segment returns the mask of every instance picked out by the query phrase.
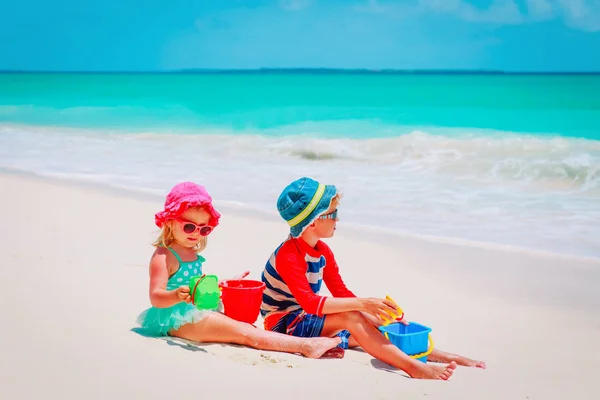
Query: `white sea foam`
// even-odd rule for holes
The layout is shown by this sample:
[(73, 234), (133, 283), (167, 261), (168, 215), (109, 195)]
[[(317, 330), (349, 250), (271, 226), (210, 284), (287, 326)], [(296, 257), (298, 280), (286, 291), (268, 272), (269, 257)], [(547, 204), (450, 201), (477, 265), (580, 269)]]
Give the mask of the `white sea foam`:
[(425, 235), (445, 236), (589, 256), (600, 257), (600, 142), (581, 139), (538, 137), (506, 133), (481, 133), (446, 136), (417, 131), (395, 137), (376, 139), (331, 139), (310, 134), (287, 136), (267, 136), (214, 131), (194, 134), (135, 133), (10, 125), (0, 125), (0, 167), (163, 194), (177, 181), (193, 180), (206, 186), (216, 199), (272, 212), (279, 192), (292, 179), (305, 175), (337, 185), (344, 193), (342, 221)]

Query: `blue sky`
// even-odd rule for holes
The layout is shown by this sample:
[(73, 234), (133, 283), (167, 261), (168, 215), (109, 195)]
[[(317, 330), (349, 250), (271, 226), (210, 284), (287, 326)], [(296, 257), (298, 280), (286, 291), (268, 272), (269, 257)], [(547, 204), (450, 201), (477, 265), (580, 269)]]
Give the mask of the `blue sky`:
[(191, 68), (327, 67), (331, 68), (468, 69), (494, 69), (528, 71), (600, 71), (600, 0), (312, 0), (64, 0), (13, 0), (0, 11), (0, 69), (37, 70), (166, 70)]

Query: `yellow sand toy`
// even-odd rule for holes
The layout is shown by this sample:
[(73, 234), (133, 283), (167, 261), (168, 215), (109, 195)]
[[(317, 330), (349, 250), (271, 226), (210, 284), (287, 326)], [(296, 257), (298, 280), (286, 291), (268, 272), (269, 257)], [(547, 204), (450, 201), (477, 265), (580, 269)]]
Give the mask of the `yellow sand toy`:
[(387, 312), (387, 315), (379, 315), (385, 323), (379, 329), (391, 343), (408, 355), (423, 362), (427, 362), (427, 356), (434, 350), (434, 344), (430, 334), (432, 328), (413, 322), (407, 324), (401, 323), (404, 317), (404, 312), (389, 295), (385, 298), (395, 304), (397, 308), (397, 313)]
[[(398, 311), (397, 313), (389, 312), (387, 312), (387, 316), (383, 314), (380, 314), (381, 319), (384, 321), (384, 325), (388, 325), (397, 321), (401, 321), (404, 317), (404, 313), (403, 311), (392, 298), (388, 295), (386, 295), (386, 300), (391, 301), (396, 307)], [(391, 318), (387, 318), (388, 315)]]

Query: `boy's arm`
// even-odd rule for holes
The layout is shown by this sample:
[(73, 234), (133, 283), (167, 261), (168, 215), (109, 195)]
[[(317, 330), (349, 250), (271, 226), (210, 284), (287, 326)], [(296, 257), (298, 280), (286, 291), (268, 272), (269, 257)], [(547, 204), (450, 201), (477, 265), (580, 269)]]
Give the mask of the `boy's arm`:
[(281, 277), (286, 283), (292, 294), (300, 306), (309, 314), (314, 314), (320, 316), (331, 313), (357, 310), (361, 309), (361, 300), (354, 297), (350, 298), (336, 298), (316, 295), (312, 290), (306, 276), (306, 262), (294, 253), (284, 255), (280, 253), (277, 257), (277, 271)]
[(327, 263), (324, 269), (323, 280), (334, 297), (327, 297), (322, 309), (322, 314), (327, 314), (351, 311), (363, 311), (374, 316), (375, 318), (380, 319), (379, 315), (391, 310), (395, 312), (395, 305), (387, 299), (369, 298), (357, 298), (354, 293), (347, 288), (341, 277), (337, 263), (331, 250), (327, 247), (324, 251)]
[(306, 276), (306, 262), (293, 252), (288, 253), (282, 248), (277, 255), (277, 272), (285, 282), (298, 304), (309, 314), (322, 315), (322, 308), (326, 297), (315, 294), (312, 290)]
[(396, 312), (396, 306), (390, 301), (386, 299), (372, 298), (361, 298), (353, 297), (343, 298), (327, 297), (322, 307), (321, 314), (328, 314), (352, 311), (363, 311), (373, 316), (378, 319), (381, 319), (380, 315), (385, 315), (390, 312)]
[(321, 296), (314, 294), (306, 277), (306, 262), (294, 252), (286, 253), (284, 249), (281, 249), (277, 256), (277, 272), (286, 283), (292, 294), (298, 303), (307, 313), (321, 316), (324, 314), (336, 313), (350, 311), (364, 311), (377, 317), (380, 314), (384, 314), (388, 311), (395, 311), (395, 304), (385, 299), (348, 297), (350, 298), (338, 298)]
[(343, 298), (347, 298), (356, 297), (356, 295), (348, 289), (343, 280), (339, 272), (339, 268), (332, 253), (329, 252), (326, 256), (327, 263), (323, 271), (323, 280), (327, 286), (329, 290), (334, 297)]

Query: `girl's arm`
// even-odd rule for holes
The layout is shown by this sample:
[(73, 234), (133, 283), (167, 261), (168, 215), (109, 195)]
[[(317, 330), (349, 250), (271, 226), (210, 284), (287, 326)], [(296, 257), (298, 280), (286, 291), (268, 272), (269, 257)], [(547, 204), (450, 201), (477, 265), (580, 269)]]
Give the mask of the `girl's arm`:
[(179, 293), (187, 289), (189, 295), (189, 288), (181, 287), (175, 290), (167, 291), (166, 287), (169, 275), (167, 260), (167, 254), (162, 249), (158, 249), (150, 261), (150, 281), (149, 292), (151, 305), (158, 308), (166, 308), (174, 305), (182, 301), (180, 297)]

